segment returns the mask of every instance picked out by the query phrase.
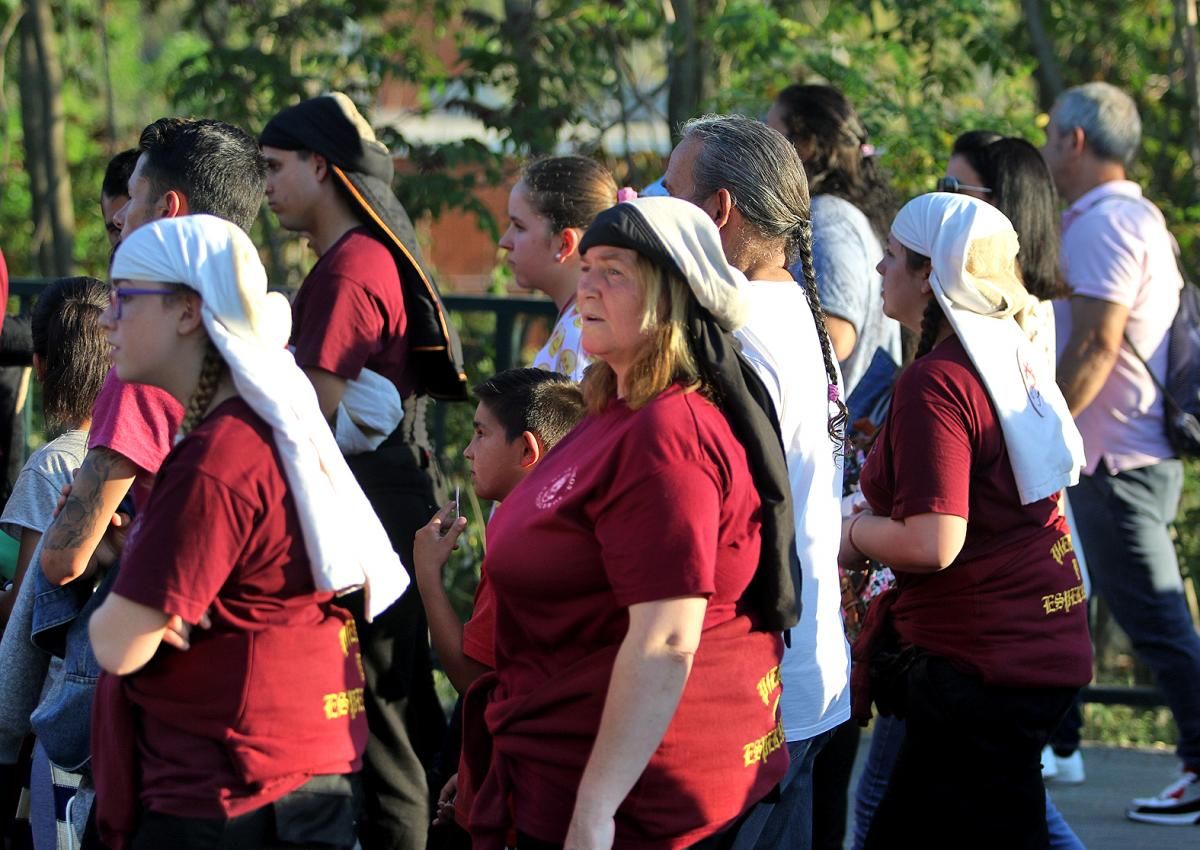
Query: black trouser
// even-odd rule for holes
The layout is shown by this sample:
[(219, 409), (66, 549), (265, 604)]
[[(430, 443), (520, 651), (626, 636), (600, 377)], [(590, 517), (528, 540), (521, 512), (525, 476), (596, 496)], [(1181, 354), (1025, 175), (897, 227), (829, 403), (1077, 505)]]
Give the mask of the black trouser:
[[(733, 825), (690, 846), (687, 850), (728, 850), (736, 836), (741, 819), (737, 819)], [(563, 850), (563, 845), (543, 841), (529, 836), (523, 833), (518, 833), (516, 850)]]
[[(365, 814), (359, 834), (363, 850), (424, 850), (431, 816), (431, 795), (426, 774), (444, 737), (445, 718), (433, 686), (432, 668), (426, 618), (414, 580), (401, 598), (370, 625), (363, 618), (361, 592), (340, 599), (356, 617), (366, 680), (365, 704), (370, 732), (362, 776)], [(390, 441), (374, 452), (348, 457), (347, 461), (390, 537), (391, 543), (411, 573), (414, 536), (436, 510), (431, 477), (418, 461), (418, 453), (400, 441)]]
[(280, 799), (243, 815), (230, 819), (185, 817), (146, 811), (141, 815), (131, 841), (131, 850), (272, 850), (349, 850), (354, 844), (354, 829), (349, 776), (320, 776)]
[(1040, 753), (1078, 691), (1073, 688), (1021, 688), (986, 686), (977, 678), (958, 671), (944, 658), (922, 654), (907, 671), (907, 732), (885, 795), (873, 819), (865, 844), (867, 850), (898, 847), (1038, 849), (1048, 848), (1045, 791), (1040, 772)]

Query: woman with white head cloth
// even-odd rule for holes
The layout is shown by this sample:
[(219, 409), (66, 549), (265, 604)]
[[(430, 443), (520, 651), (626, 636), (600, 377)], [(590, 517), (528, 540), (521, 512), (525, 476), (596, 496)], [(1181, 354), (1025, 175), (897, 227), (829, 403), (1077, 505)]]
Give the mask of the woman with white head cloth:
[[(897, 382), (888, 418), (864, 466), (861, 481), (868, 508), (844, 520), (840, 561), (852, 569), (873, 558), (889, 564), (897, 574), (897, 587), (877, 599), (855, 648), (855, 713), (865, 724), (873, 698), (881, 712), (907, 718), (907, 735), (885, 796), (867, 835), (867, 848), (896, 846), (1041, 848), (1048, 846), (1039, 753), (1079, 687), (1091, 680), (1091, 656), (1084, 590), (1057, 494), (1076, 480), (1082, 461), (1081, 439), (1040, 354), (1020, 327), (1032, 301), (1017, 271), (1018, 238), (1004, 215), (982, 200), (939, 192), (914, 199), (896, 216), (880, 271), (884, 280), (884, 311), (921, 336), (916, 360)], [(962, 765), (969, 765), (971, 781), (963, 781)]]
[(585, 349), (596, 359), (581, 384), (589, 414), (505, 499), (490, 522), (486, 568), (494, 587), (496, 671), (478, 680), (464, 704), (464, 766), (459, 785), (473, 796), (467, 819), (476, 849), (499, 850), (515, 817), (517, 850), (552, 848), (723, 848), (743, 814), (779, 782), (788, 764), (779, 712), (781, 631), (796, 622), (793, 528), (786, 466), (770, 399), (729, 334), (746, 319), (745, 278), (726, 262), (716, 226), (697, 206), (672, 198), (648, 198), (620, 204), (598, 215), (581, 242), (584, 264), (577, 294)]
[(188, 216), (146, 224), (122, 243), (113, 260), (111, 305), (104, 317), (116, 371), (123, 381), (161, 386), (187, 407), (180, 435), (128, 537), (112, 592), (92, 618), (89, 629), (97, 659), (107, 672), (98, 687), (92, 734), (100, 829), (109, 846), (138, 848), (349, 847), (354, 843), (348, 774), (358, 769), (366, 739), (361, 668), (353, 619), (332, 601), (334, 592), (366, 584), (369, 613), (378, 614), (404, 590), (403, 574), (386, 536), (344, 462), (309, 384), (285, 348), (291, 316), (284, 296), (267, 292), (265, 271), (249, 238), (234, 225), (211, 216)]

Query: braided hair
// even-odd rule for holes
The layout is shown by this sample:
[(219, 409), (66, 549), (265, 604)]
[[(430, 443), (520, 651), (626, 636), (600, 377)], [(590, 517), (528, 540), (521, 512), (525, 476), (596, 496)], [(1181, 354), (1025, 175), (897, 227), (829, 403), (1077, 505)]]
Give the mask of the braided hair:
[(702, 145), (693, 165), (694, 192), (697, 197), (707, 197), (722, 187), (729, 191), (745, 221), (759, 238), (772, 242), (782, 240), (788, 265), (801, 260), (803, 290), (813, 317), (830, 386), (830, 398), (838, 410), (828, 421), (828, 435), (841, 450), (848, 414), (842, 396), (835, 359), (818, 293), (812, 253), (811, 206), (806, 176), (796, 151), (783, 136), (760, 122), (740, 116), (706, 116), (686, 123), (682, 131), (683, 139), (694, 139)]
[(227, 366), (211, 340), (207, 344), (196, 388), (189, 400), (178, 434), (180, 439), (192, 431), (202, 420), (217, 391), (221, 378)]
[(801, 266), (803, 279), (801, 283), (809, 306), (814, 318), (817, 334), (821, 347), (825, 370), (831, 387), (839, 390), (835, 398), (830, 398), (838, 410), (828, 421), (828, 432), (831, 439), (839, 445), (843, 442), (848, 418), (848, 409), (841, 395), (838, 374), (834, 364), (835, 360), (817, 287), (812, 248), (812, 227), (810, 219), (799, 227), (799, 232), (795, 241)]
[[(942, 328), (945, 317), (944, 313), (936, 297), (931, 296), (925, 307), (922, 317), (921, 330), (913, 359), (923, 356), (931, 351)], [(922, 269), (931, 262), (929, 258), (905, 247), (907, 267), (912, 271), (917, 271)]]

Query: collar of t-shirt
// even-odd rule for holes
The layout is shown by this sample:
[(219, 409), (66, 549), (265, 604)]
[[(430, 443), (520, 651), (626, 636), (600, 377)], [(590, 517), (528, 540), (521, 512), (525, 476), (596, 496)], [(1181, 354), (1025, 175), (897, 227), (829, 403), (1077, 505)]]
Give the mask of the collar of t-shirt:
[(1100, 184), (1087, 192), (1079, 198), (1063, 213), (1062, 224), (1064, 231), (1077, 219), (1108, 197), (1118, 195), (1132, 199), (1139, 200), (1143, 197), (1142, 189), (1137, 183), (1127, 180), (1113, 180)]

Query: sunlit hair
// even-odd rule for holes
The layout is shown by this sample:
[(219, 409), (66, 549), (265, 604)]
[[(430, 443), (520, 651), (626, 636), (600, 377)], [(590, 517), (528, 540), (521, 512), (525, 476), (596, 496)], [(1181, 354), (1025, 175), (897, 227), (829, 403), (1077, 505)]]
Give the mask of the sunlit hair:
[(109, 366), (108, 346), (100, 317), (109, 304), (109, 286), (97, 279), (85, 277), (55, 279), (41, 294), (33, 310), (31, 321), (33, 350), (43, 364), (42, 391), (43, 413), (50, 432), (57, 433), (69, 428), (78, 428), (90, 418), (93, 404), (101, 389)]
[(539, 158), (528, 165), (522, 175), (531, 206), (548, 221), (551, 233), (556, 234), (567, 228), (586, 229), (599, 214), (617, 202), (617, 186), (610, 172), (595, 160), (579, 155)]
[(576, 426), (584, 413), (583, 399), (578, 385), (568, 377), (559, 373), (538, 368), (517, 368), (503, 371), (474, 387), (473, 393), (500, 423), (504, 430), (505, 438), (510, 443), (526, 432), (532, 433), (547, 451), (552, 448)]
[[(625, 402), (632, 411), (643, 407), (674, 384), (681, 384), (687, 392), (703, 388), (695, 357), (688, 342), (686, 326), (689, 305), (694, 296), (685, 280), (677, 274), (666, 270), (638, 254), (635, 270), (635, 280), (642, 299), (643, 310), (641, 328), (645, 336), (627, 377)], [(589, 366), (581, 385), (587, 411), (592, 414), (602, 412), (617, 394), (617, 379), (614, 371), (601, 359)]]

